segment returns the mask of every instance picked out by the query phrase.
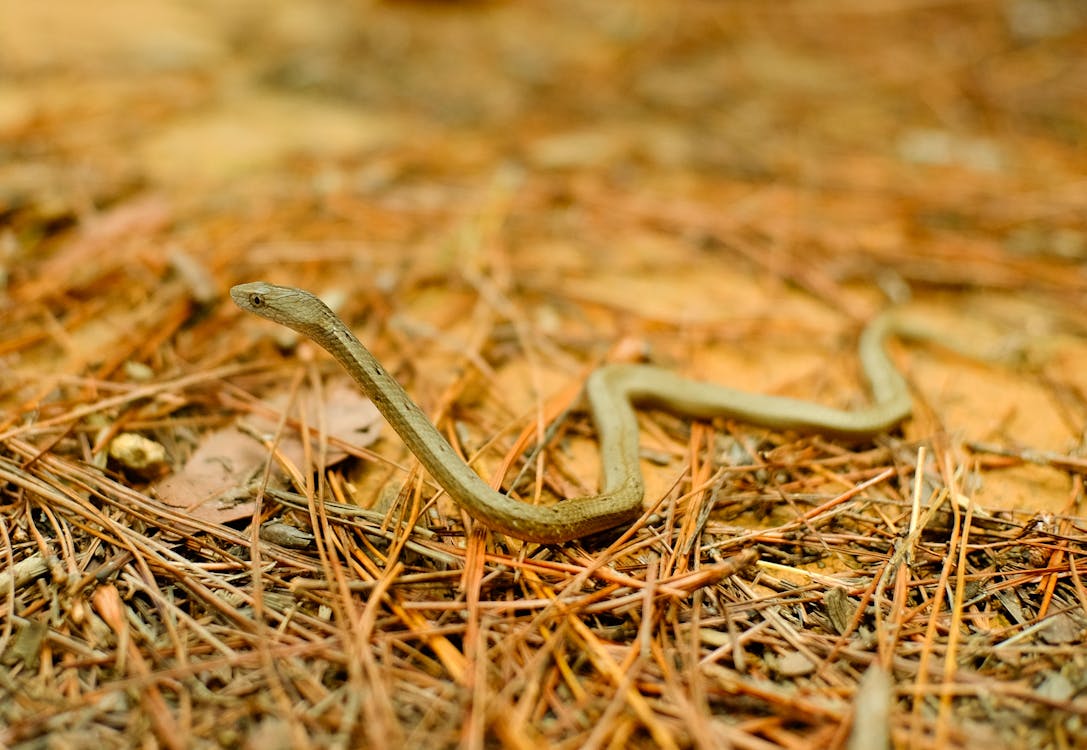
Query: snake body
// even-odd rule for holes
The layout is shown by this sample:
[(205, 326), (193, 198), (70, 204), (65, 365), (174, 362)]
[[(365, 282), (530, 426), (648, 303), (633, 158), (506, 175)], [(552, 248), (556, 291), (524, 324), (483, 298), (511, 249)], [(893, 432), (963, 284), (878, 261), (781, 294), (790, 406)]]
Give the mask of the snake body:
[(873, 397), (872, 406), (849, 412), (790, 398), (755, 394), (682, 377), (668, 370), (648, 365), (609, 364), (600, 368), (588, 378), (585, 391), (598, 434), (602, 468), (602, 490), (600, 495), (568, 499), (551, 506), (537, 506), (516, 500), (491, 488), (467, 465), (393, 377), (359, 341), (342, 320), (314, 295), (296, 288), (253, 282), (232, 287), (231, 296), (239, 307), (297, 331), (328, 351), (348, 372), (439, 485), (472, 516), (490, 528), (524, 540), (557, 544), (632, 522), (642, 513), (644, 484), (639, 463), (639, 436), (634, 404), (660, 407), (680, 415), (698, 418), (728, 417), (776, 428), (812, 431), (857, 438), (878, 434), (908, 417), (912, 403), (904, 380), (886, 355), (883, 341), (894, 330), (894, 317), (886, 313), (876, 318), (863, 330), (859, 342), (859, 357)]

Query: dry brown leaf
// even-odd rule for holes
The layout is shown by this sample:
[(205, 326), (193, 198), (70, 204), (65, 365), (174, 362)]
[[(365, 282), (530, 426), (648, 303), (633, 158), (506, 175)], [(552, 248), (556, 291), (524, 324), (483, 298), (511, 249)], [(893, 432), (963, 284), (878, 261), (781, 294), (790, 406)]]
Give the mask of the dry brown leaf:
[[(155, 484), (153, 490), (164, 503), (181, 508), (191, 515), (213, 523), (225, 523), (252, 515), (253, 505), (244, 491), (252, 480), (260, 477), (268, 460), (268, 450), (235, 425), (206, 435), (180, 471)], [(319, 415), (316, 400), (310, 391), (302, 391), (298, 397), (304, 402), (306, 424), (316, 430), (323, 420), (329, 437), (361, 447), (371, 444), (380, 434), (380, 416), (373, 404), (345, 381), (337, 381), (324, 390), (324, 413)], [(296, 466), (303, 467), (305, 448), (297, 432), (287, 427), (281, 436), (278, 447), (284, 457)], [(279, 421), (270, 414), (253, 414), (247, 421), (259, 432), (274, 438)], [(331, 445), (326, 450), (325, 465), (330, 466), (344, 459), (348, 453)], [(288, 396), (285, 392), (266, 403), (277, 414), (287, 407)], [(286, 476), (278, 466), (273, 466), (271, 478), (276, 483)], [(317, 438), (314, 434), (311, 454), (317, 456)]]

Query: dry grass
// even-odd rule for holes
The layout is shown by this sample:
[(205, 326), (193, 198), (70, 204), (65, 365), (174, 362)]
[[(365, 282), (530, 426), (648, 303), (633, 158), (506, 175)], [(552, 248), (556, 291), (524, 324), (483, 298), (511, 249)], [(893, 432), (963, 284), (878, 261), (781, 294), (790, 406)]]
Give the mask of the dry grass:
[[(1087, 709), (1084, 468), (1087, 393), (1084, 69), (1066, 54), (1085, 38), (1075, 4), (1047, 3), (1065, 24), (1044, 34), (1012, 21), (1041, 2), (862, 9), (847, 4), (702, 7), (630, 2), (605, 12), (560, 3), (550, 10), (500, 5), (297, 7), (306, 23), (248, 6), (230, 17), (202, 17), (181, 66), (139, 56), (178, 10), (164, 1), (130, 38), (119, 23), (87, 68), (85, 51), (42, 63), (35, 45), (7, 37), (11, 83), (0, 123), (20, 161), (1, 167), (4, 270), (0, 463), (0, 745), (16, 747), (538, 747), (937, 748), (1082, 746)], [(390, 434), (375, 444), (328, 429), (336, 366), (227, 302), (228, 284), (260, 278), (338, 295), (342, 313), (484, 476), (530, 502), (592, 492), (597, 468), (591, 424), (576, 401), (584, 376), (603, 360), (650, 355), (692, 376), (849, 407), (863, 401), (853, 353), (857, 327), (892, 298), (986, 359), (922, 344), (893, 351), (916, 392), (917, 414), (901, 431), (858, 446), (723, 421), (691, 423), (660, 412), (642, 413), (647, 515), (627, 530), (566, 545), (538, 546), (496, 536), (458, 512)], [(233, 441), (260, 449), (258, 467), (229, 466), (229, 495), (168, 504), (160, 485), (217, 432), (239, 423)], [(115, 447), (132, 434), (166, 458), (140, 470)]]

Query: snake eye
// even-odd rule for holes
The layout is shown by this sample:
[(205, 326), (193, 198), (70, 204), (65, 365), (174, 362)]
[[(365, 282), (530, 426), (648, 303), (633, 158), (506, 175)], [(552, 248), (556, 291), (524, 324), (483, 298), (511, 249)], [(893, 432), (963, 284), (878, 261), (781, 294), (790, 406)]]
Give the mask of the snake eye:
[(264, 302), (263, 298), (258, 294), (254, 294), (250, 296), (250, 302), (253, 307), (259, 307), (263, 306)]

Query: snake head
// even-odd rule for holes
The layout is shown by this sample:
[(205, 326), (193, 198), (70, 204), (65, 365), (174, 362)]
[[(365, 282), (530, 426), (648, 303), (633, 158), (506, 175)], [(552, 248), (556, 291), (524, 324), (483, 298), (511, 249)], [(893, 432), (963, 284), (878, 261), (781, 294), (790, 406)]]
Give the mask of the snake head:
[(296, 288), (275, 285), (265, 282), (251, 282), (231, 287), (230, 294), (236, 305), (242, 309), (309, 335), (313, 335), (323, 329), (333, 327), (338, 320), (332, 312), (316, 297), (310, 293)]
[(231, 296), (235, 303), (242, 309), (259, 314), (268, 307), (269, 303), (274, 304), (276, 296), (280, 296), (287, 289), (264, 282), (252, 282), (233, 286), (230, 291)]

